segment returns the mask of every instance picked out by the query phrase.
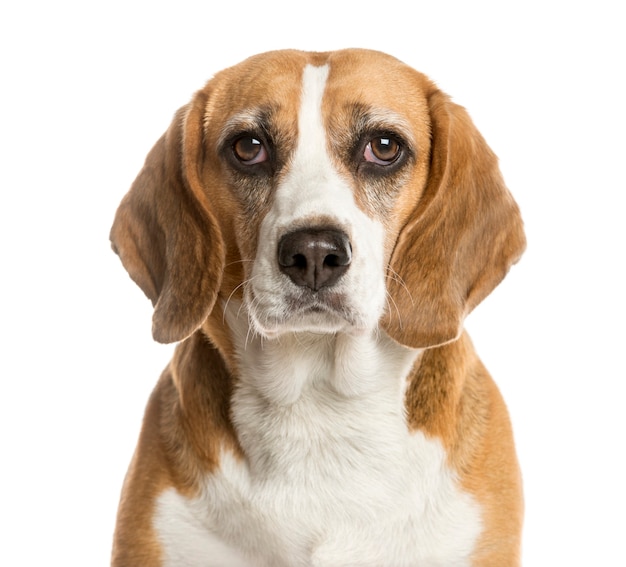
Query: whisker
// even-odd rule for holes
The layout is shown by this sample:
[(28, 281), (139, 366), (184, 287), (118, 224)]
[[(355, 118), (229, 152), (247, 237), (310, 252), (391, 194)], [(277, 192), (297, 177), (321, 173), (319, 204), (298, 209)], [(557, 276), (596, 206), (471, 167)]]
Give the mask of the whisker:
[[(255, 279), (255, 276), (245, 280), (235, 287), (227, 299), (224, 306), (222, 323), (225, 323), (226, 310), (233, 296), (237, 291), (239, 289)], [(242, 307), (241, 305), (236, 315), (239, 316)]]
[(385, 297), (388, 308), (390, 308), (390, 300), (395, 309), (399, 323), (400, 328), (401, 330), (403, 329), (402, 320), (402, 316), (397, 304), (391, 295), (387, 292)]
[(248, 260), (240, 259), (228, 263), (223, 267), (228, 267), (233, 265), (241, 263), (242, 264), (248, 262), (248, 263), (252, 263), (255, 261), (253, 260)]
[(254, 309), (255, 305), (259, 303), (260, 299), (257, 297), (253, 297), (253, 301), (248, 312), (248, 327), (244, 344), (244, 348), (247, 348), (248, 343), (249, 339), (250, 341), (256, 336), (261, 337), (261, 347), (263, 340), (263, 336), (258, 333), (255, 326), (251, 313)]
[(248, 345), (249, 340), (251, 337), (252, 330), (253, 326), (251, 321), (249, 317), (249, 322), (247, 331), (244, 343), (244, 350), (246, 350)]
[(388, 265), (386, 277), (396, 282), (401, 285), (401, 286), (407, 294), (410, 300), (412, 305), (415, 306), (415, 302), (414, 301), (411, 293), (408, 287), (401, 276), (394, 270)]

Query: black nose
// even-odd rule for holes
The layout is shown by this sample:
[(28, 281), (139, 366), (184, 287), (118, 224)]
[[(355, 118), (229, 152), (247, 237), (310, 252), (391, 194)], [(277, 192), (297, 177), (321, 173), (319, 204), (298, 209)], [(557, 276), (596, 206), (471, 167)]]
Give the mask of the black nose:
[(321, 288), (334, 285), (343, 273), (347, 271), (351, 262), (351, 246), (347, 235), (340, 231), (328, 229), (320, 230), (298, 230), (284, 235), (280, 240), (278, 247), (278, 261), (281, 271), (288, 275), (297, 286), (305, 286), (316, 292)]

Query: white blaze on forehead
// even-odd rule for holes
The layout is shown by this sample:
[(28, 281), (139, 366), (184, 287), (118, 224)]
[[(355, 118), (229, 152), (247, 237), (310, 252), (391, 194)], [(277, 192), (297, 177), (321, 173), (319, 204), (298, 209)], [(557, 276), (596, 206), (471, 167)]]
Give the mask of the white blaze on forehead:
[(329, 65), (317, 67), (308, 64), (303, 71), (300, 107), (298, 118), (298, 143), (289, 166), (289, 172), (278, 189), (275, 201), (280, 225), (285, 226), (295, 219), (304, 219), (311, 216), (328, 215), (335, 217), (339, 224), (349, 225), (351, 220), (345, 215), (356, 207), (351, 188), (338, 174), (331, 161), (328, 151), (327, 132), (323, 121), (322, 102), (329, 73)]
[(296, 156), (298, 167), (304, 169), (303, 173), (317, 173), (320, 164), (326, 156), (326, 134), (323, 123), (321, 110), (323, 96), (329, 72), (328, 64), (318, 68), (307, 64), (303, 73), (302, 84), (301, 105), (298, 120), (299, 138)]
[(299, 126), (304, 128), (309, 125), (317, 126), (320, 122), (320, 117), (319, 113), (329, 73), (329, 65), (318, 66), (314, 66), (307, 64), (303, 70), (301, 96), (301, 101), (299, 121)]

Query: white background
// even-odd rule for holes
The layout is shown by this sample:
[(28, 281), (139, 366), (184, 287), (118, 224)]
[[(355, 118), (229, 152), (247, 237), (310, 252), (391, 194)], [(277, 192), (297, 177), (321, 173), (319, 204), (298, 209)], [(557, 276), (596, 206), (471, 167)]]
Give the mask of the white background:
[(320, 50), (356, 46), (385, 50), (426, 73), (466, 108), (501, 160), (501, 169), (525, 216), (529, 250), (501, 286), (466, 321), (480, 355), (497, 380), (510, 408), (525, 480), (527, 510), (524, 545), (525, 566), (625, 565), (625, 471), (624, 362), (625, 276), (624, 182), (626, 109), (624, 18), (617, 2), (444, 2), (361, 1), (309, 2), (258, 0), (187, 2), (58, 2), (5, 2), (0, 10), (0, 222), (2, 250), (0, 273), (0, 565), (107, 565), (119, 489), (135, 443), (146, 399), (172, 349), (154, 344), (150, 335), (151, 306), (109, 249), (108, 232), (117, 204), (139, 170), (147, 152), (168, 125), (173, 113), (215, 72), (256, 52), (286, 47)]

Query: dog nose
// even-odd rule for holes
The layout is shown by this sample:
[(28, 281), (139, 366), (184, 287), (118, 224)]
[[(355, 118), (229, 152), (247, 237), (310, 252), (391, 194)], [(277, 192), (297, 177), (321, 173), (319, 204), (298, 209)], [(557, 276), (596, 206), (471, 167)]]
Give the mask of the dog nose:
[(334, 285), (343, 273), (347, 271), (351, 262), (352, 249), (347, 235), (341, 231), (329, 229), (313, 230), (302, 229), (286, 234), (280, 239), (278, 247), (278, 261), (281, 271), (290, 277), (296, 285), (307, 287), (317, 292), (320, 288)]

